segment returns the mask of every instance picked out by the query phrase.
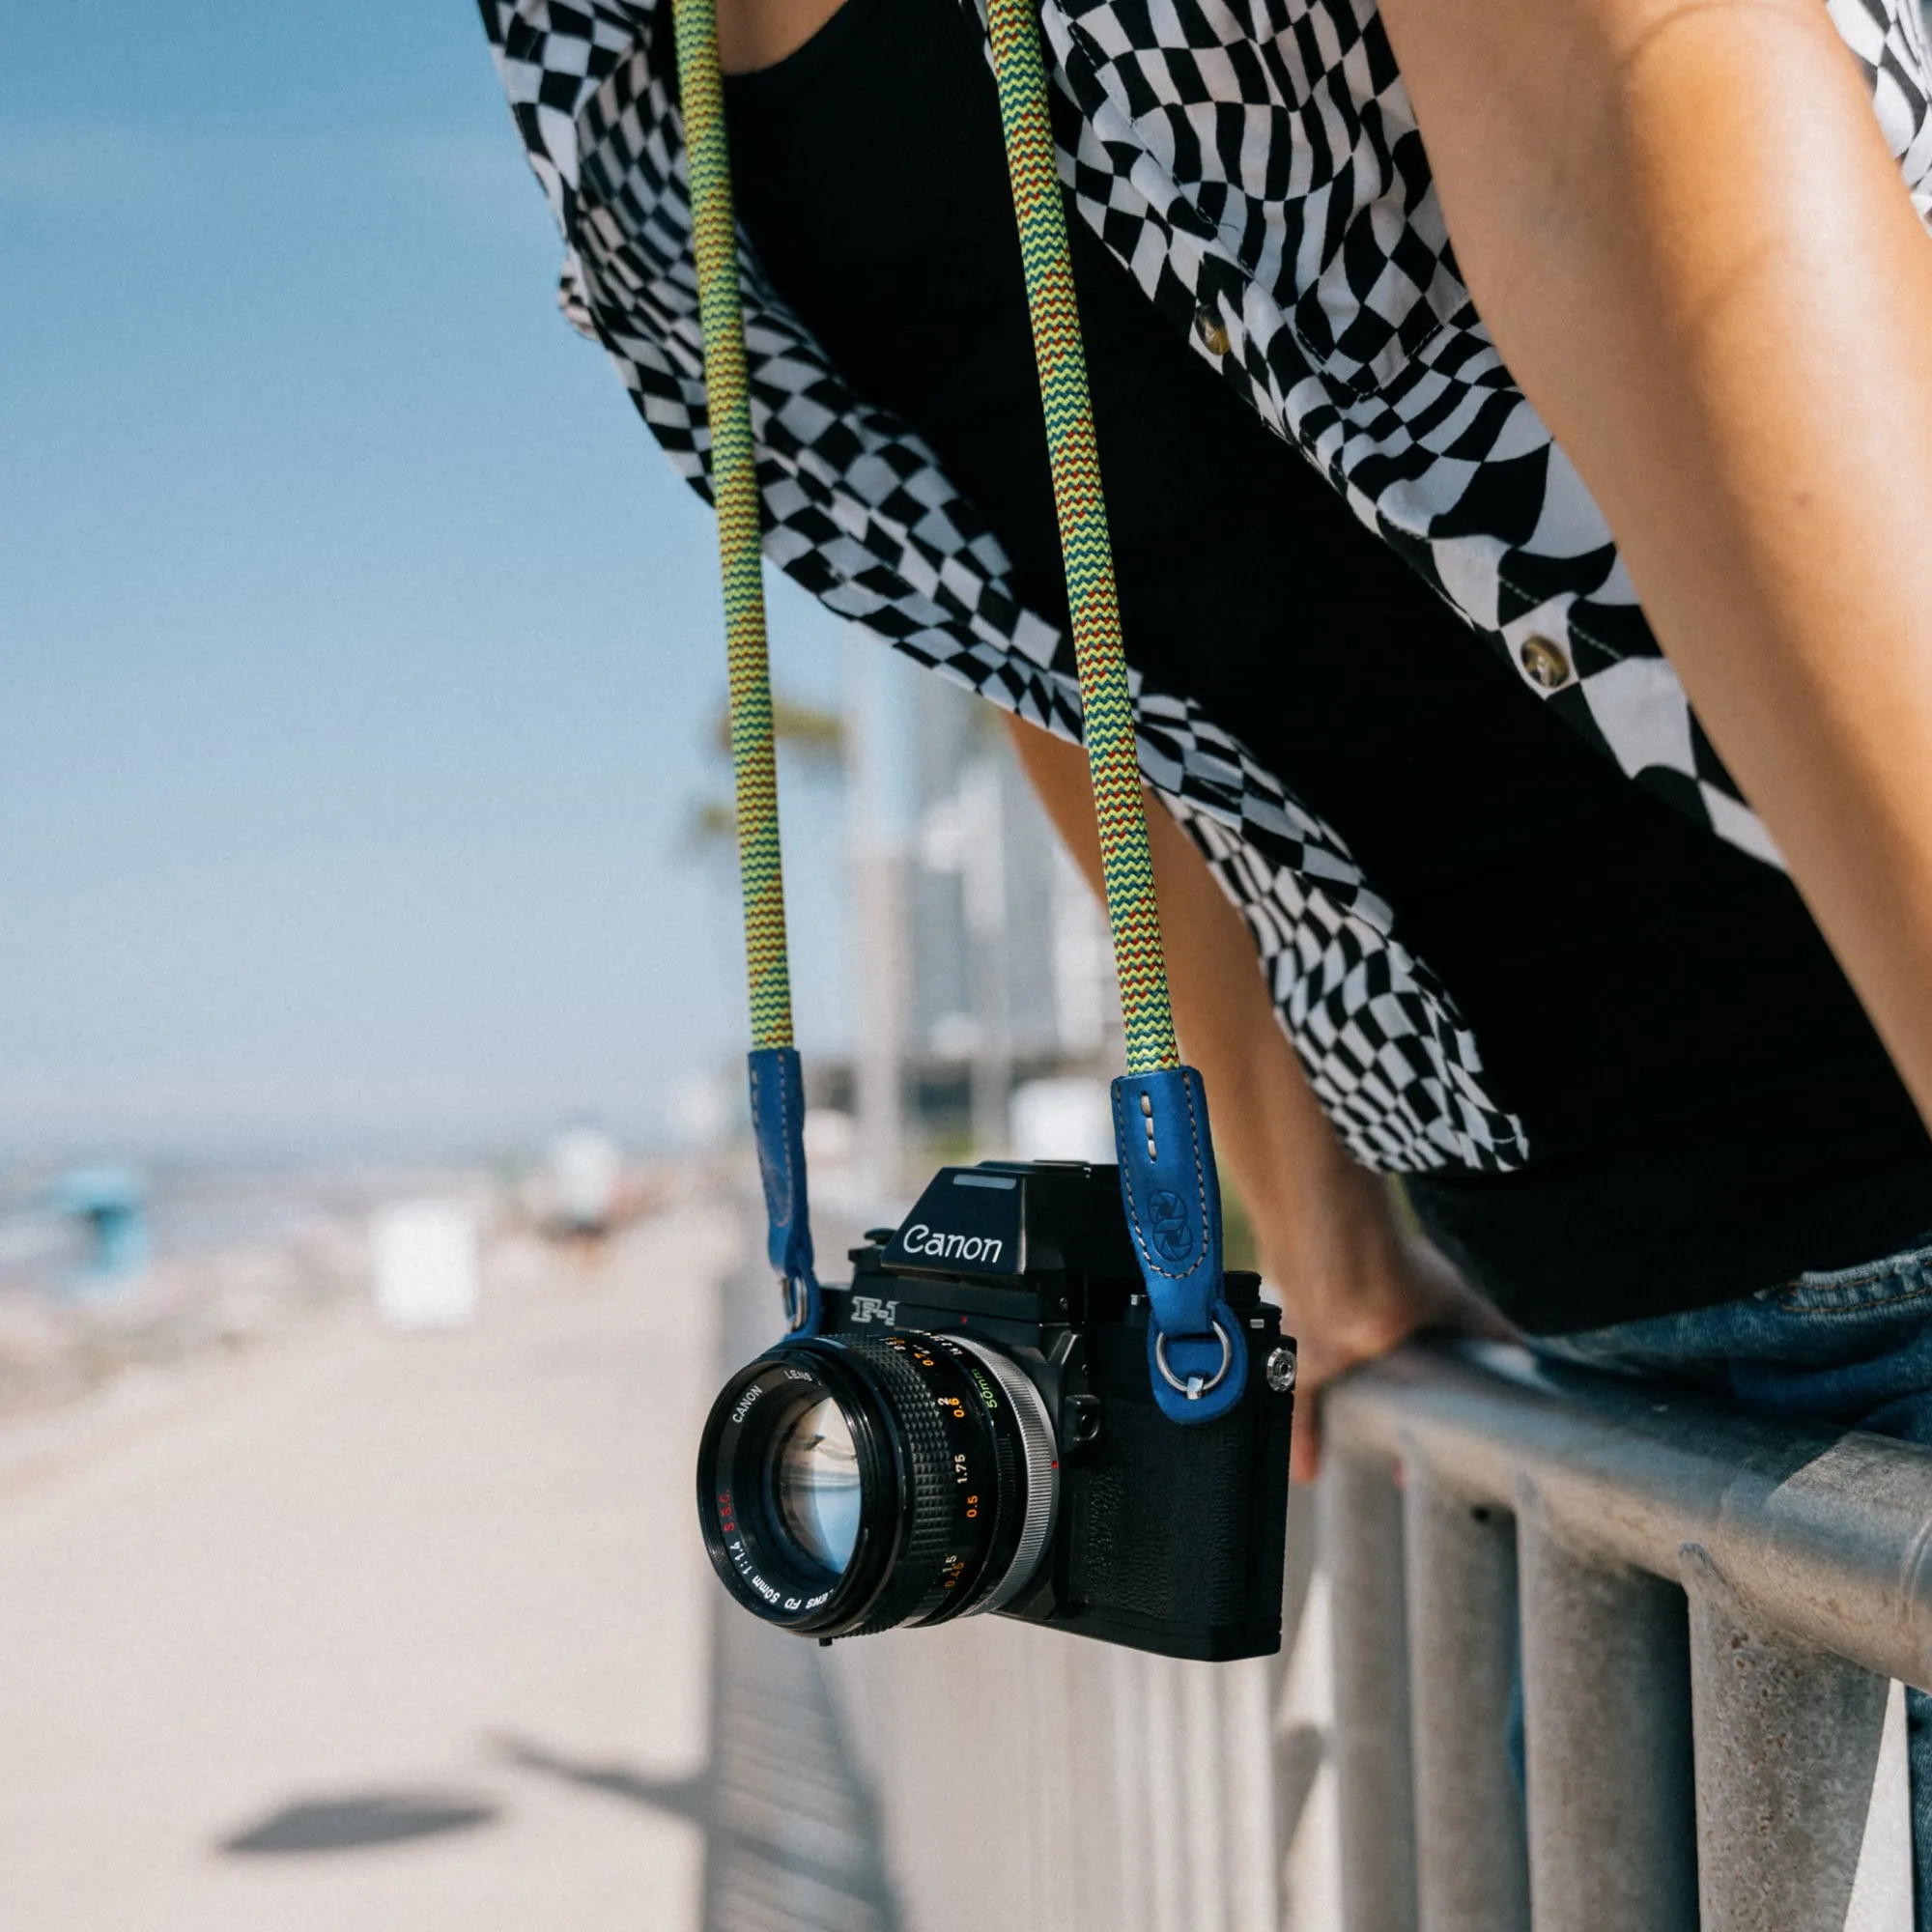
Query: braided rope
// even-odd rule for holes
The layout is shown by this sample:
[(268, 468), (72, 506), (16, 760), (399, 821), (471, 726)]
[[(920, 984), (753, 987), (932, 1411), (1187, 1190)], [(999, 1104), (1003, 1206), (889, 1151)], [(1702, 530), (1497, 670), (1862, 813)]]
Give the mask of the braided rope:
[(1148, 838), (1134, 719), (1127, 684), (1117, 593), (1065, 224), (1047, 104), (1046, 74), (1032, 0), (989, 0), (990, 37), (1041, 390), (1098, 827), (1106, 900), (1119, 980), (1129, 1074), (1147, 1073), (1179, 1065)]
[(713, 0), (674, 0), (673, 9), (692, 210), (711, 444), (711, 484), (718, 524), (728, 662), (729, 722), (753, 1049), (789, 1047), (793, 1038), (760, 537), (760, 504), (749, 406), (733, 203)]
[[(1065, 226), (1047, 108), (1045, 67), (1031, 0), (990, 0), (991, 42), (1036, 351), (1065, 575), (1130, 1075), (1178, 1066), (1115, 581)], [(792, 1037), (768, 658), (762, 591), (759, 501), (750, 420), (728, 153), (716, 36), (715, 0), (673, 0), (696, 251), (729, 662), (730, 729), (754, 1048), (788, 1046)]]

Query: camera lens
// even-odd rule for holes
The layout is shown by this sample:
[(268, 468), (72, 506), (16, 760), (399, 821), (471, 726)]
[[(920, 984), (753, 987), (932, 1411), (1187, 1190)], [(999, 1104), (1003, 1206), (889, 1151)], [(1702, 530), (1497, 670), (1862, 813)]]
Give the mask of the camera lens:
[(776, 1491), (780, 1514), (785, 1528), (808, 1555), (833, 1573), (842, 1573), (849, 1563), (858, 1536), (862, 1490), (851, 1434), (836, 1402), (828, 1397), (803, 1411), (787, 1429), (777, 1450)]
[(901, 1329), (879, 1335), (785, 1342), (738, 1371), (715, 1402), (699, 1446), (698, 1503), (707, 1548), (719, 1576), (737, 1599), (763, 1618), (802, 1634), (827, 1636), (867, 1633), (1004, 1607), (1033, 1579), (1050, 1541), (1058, 1480), (1056, 1453), (1044, 1405), (1025, 1371), (999, 1350), (961, 1339)]

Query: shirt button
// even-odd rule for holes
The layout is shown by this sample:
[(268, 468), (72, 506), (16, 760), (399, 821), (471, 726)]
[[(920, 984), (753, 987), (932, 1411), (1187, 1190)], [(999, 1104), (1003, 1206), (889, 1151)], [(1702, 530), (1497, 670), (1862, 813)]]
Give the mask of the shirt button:
[(1526, 639), (1520, 645), (1519, 655), (1524, 671), (1532, 682), (1544, 690), (1556, 691), (1572, 681), (1573, 669), (1569, 659), (1562, 647), (1547, 637), (1536, 635)]
[(1197, 309), (1194, 326), (1197, 336), (1210, 354), (1218, 357), (1227, 355), (1230, 347), (1229, 332), (1212, 308), (1203, 305)]

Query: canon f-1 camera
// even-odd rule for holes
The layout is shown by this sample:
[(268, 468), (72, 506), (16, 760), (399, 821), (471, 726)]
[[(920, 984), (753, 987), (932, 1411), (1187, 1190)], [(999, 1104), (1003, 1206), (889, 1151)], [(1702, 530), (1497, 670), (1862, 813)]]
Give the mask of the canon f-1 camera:
[(903, 1225), (854, 1250), (851, 1285), (824, 1289), (820, 1333), (781, 1343), (732, 1376), (713, 1406), (701, 1438), (697, 1487), (704, 1540), (716, 1572), (739, 1603), (781, 1629), (825, 1640), (993, 1611), (1172, 1657), (1226, 1661), (1278, 1650), (1294, 1355), (1253, 1274), (1226, 1275), (1226, 1303), (1247, 1329), (1245, 1391), (1224, 1415), (1185, 1428), (1161, 1415), (1149, 1385), (1148, 1305), (1113, 1166), (989, 1162), (941, 1170)]

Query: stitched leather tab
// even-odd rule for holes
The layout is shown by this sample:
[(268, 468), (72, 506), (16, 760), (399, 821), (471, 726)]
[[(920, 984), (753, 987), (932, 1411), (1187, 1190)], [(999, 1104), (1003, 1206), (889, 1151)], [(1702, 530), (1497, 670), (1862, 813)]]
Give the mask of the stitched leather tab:
[(820, 1290), (814, 1274), (803, 1134), (805, 1109), (800, 1058), (795, 1048), (755, 1049), (748, 1055), (752, 1118), (768, 1216), (768, 1256), (784, 1291), (791, 1334), (815, 1335), (821, 1321)]
[(1198, 1071), (1183, 1066), (1116, 1079), (1111, 1089), (1123, 1204), (1150, 1301), (1149, 1364), (1154, 1399), (1170, 1419), (1186, 1424), (1212, 1420), (1239, 1401), (1247, 1373), (1245, 1329), (1223, 1299), (1221, 1208), (1204, 1088)]

